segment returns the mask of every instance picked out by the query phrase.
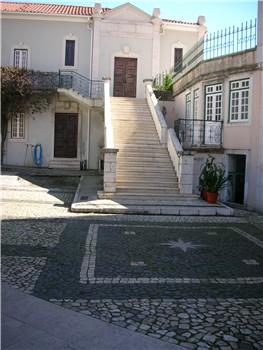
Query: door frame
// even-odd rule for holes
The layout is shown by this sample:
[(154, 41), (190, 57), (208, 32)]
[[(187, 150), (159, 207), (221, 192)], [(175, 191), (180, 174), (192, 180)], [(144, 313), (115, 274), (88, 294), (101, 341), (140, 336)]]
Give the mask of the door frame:
[[(52, 129), (53, 129), (52, 133), (51, 148), (50, 147), (51, 152), (50, 157), (49, 156), (50, 161), (59, 161), (80, 160), (80, 153), (81, 133), (81, 119), (82, 117), (80, 112), (75, 112), (61, 111), (57, 112), (55, 111), (52, 116)], [(60, 113), (61, 114), (76, 114), (78, 119), (78, 124), (77, 143), (77, 157), (75, 158), (62, 158), (54, 157), (55, 137), (55, 115)]]
[(139, 81), (139, 76), (141, 76), (141, 62), (140, 55), (131, 52), (127, 54), (121, 51), (121, 52), (114, 52), (111, 58), (111, 78), (112, 76), (110, 87), (110, 95), (113, 96), (114, 86), (114, 78), (115, 62), (115, 58), (136, 58), (137, 60), (137, 67), (136, 86), (136, 94), (135, 98), (137, 98), (139, 93), (139, 86), (140, 88)]
[[(228, 175), (229, 171), (229, 157), (227, 156), (236, 155), (242, 155), (246, 156), (245, 176), (244, 189), (244, 196), (243, 205), (248, 205), (248, 200), (249, 180), (249, 176), (250, 160), (251, 162), (250, 155), (250, 151), (242, 150), (234, 150), (229, 149), (225, 151), (225, 155), (226, 159), (225, 158), (226, 172)], [(226, 194), (227, 188), (226, 190), (225, 188), (225, 196)]]

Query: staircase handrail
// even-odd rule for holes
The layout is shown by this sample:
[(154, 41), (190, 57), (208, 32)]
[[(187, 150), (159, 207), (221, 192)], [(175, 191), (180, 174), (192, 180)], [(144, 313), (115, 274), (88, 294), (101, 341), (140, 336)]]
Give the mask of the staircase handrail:
[(60, 70), (59, 73), (59, 86), (60, 88), (71, 89), (78, 92), (78, 93), (84, 97), (97, 98), (102, 98), (103, 96), (103, 81), (101, 80), (92, 80), (85, 76), (75, 71), (67, 70)]
[(162, 113), (159, 106), (158, 101), (153, 91), (152, 85), (152, 81), (150, 80), (146, 80), (144, 81), (145, 85), (145, 90), (147, 102), (151, 112), (155, 125), (161, 144), (165, 145), (167, 142), (167, 130), (168, 130), (166, 122)]

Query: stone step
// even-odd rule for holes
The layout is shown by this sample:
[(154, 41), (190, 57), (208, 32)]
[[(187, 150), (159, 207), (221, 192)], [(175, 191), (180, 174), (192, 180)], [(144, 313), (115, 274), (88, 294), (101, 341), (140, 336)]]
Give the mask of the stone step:
[(119, 169), (124, 166), (128, 169), (129, 168), (134, 168), (134, 169), (138, 168), (145, 169), (149, 171), (150, 171), (153, 169), (164, 168), (168, 168), (173, 169), (172, 163), (167, 159), (166, 161), (160, 162), (162, 161), (154, 162), (148, 160), (142, 161), (134, 161), (130, 160), (128, 161), (120, 159), (121, 160), (117, 160), (117, 169)]
[(127, 132), (128, 131), (123, 132), (120, 130), (118, 131), (114, 130), (113, 135), (117, 143), (118, 139), (126, 139), (129, 137), (138, 138), (136, 139), (141, 139), (152, 140), (150, 139), (158, 140), (158, 137), (157, 132), (153, 132), (150, 134), (144, 134), (142, 133), (140, 134), (136, 132), (131, 131)]
[(151, 178), (147, 177), (143, 178), (131, 178), (133, 177), (129, 178), (131, 179), (125, 178), (121, 180), (119, 176), (117, 176), (117, 180), (118, 184), (124, 184), (122, 185), (131, 184), (137, 185), (135, 184), (144, 185), (153, 185), (153, 184), (157, 186), (159, 185), (163, 186), (173, 186), (178, 184), (178, 182), (175, 176), (172, 178), (171, 176), (169, 179), (165, 177), (156, 177)]
[(166, 190), (166, 189), (155, 190), (147, 189), (144, 190), (132, 189), (118, 188), (117, 186), (117, 191), (116, 195), (118, 195), (122, 197), (122, 198), (135, 197), (140, 197), (138, 198), (145, 197), (161, 197), (163, 198), (168, 197), (170, 198), (175, 196), (179, 194), (179, 191), (175, 189), (171, 190), (171, 189)]
[(160, 144), (158, 140), (134, 140), (130, 138), (128, 140), (126, 139), (116, 140), (116, 142), (115, 144), (117, 148), (121, 148), (125, 147), (126, 143), (126, 141), (132, 142), (134, 145), (139, 146), (139, 145), (148, 148), (146, 147), (159, 146), (160, 148)]
[(80, 169), (80, 160), (52, 160), (51, 162), (50, 160), (48, 167), (51, 168), (58, 168), (63, 169), (61, 168), (68, 169)]
[(175, 192), (173, 191), (178, 192), (179, 190), (178, 185), (174, 184), (173, 185), (165, 185), (164, 183), (159, 185), (155, 184), (139, 183), (127, 183), (117, 182), (117, 189), (122, 190), (126, 190), (127, 192), (134, 191), (154, 193), (158, 192), (159, 193), (163, 193), (170, 192), (168, 193)]
[(166, 158), (168, 157), (167, 153), (157, 152), (152, 152), (140, 151), (134, 152), (132, 151), (122, 150), (118, 152), (117, 157), (128, 157), (126, 158), (133, 157), (137, 157), (148, 158), (150, 157), (155, 159), (158, 158)]
[(150, 162), (155, 164), (157, 167), (159, 163), (164, 163), (171, 164), (170, 161), (170, 160), (167, 156), (165, 157), (143, 157), (142, 155), (140, 156), (130, 156), (126, 155), (122, 156), (118, 154), (117, 157), (117, 162), (125, 163), (128, 162), (128, 163), (132, 162), (141, 163), (141, 162), (146, 163)]
[(157, 171), (153, 172), (155, 171), (147, 171), (143, 169), (140, 172), (139, 170), (135, 171), (124, 170), (121, 170), (117, 169), (117, 178), (128, 179), (147, 179), (148, 182), (148, 179), (163, 179), (172, 180), (177, 179), (177, 178), (173, 169), (165, 169), (164, 167), (163, 172), (155, 170)]

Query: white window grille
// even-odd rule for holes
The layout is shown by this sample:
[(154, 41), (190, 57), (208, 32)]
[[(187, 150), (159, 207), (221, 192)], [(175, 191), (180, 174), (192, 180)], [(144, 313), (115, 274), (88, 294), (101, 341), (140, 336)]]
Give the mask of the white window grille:
[(222, 84), (216, 84), (214, 85), (210, 85), (205, 87), (205, 119), (209, 121), (221, 121), (222, 117)]
[(230, 82), (230, 120), (231, 122), (240, 121), (244, 121), (248, 120), (249, 102), (249, 79), (242, 79), (244, 80), (234, 81)]
[(25, 117), (24, 113), (17, 113), (13, 115), (11, 121), (11, 138), (14, 139), (24, 139), (25, 137)]
[(15, 67), (23, 69), (27, 69), (28, 63), (28, 50), (26, 49), (14, 49), (14, 67)]
[(191, 95), (189, 92), (186, 96), (186, 100), (185, 113), (185, 117), (186, 119), (190, 119), (191, 113)]

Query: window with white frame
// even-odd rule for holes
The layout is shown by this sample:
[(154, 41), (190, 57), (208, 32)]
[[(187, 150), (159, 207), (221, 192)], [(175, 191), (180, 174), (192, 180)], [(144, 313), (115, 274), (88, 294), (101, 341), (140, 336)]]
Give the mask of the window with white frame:
[(11, 138), (14, 139), (24, 139), (25, 137), (25, 114), (23, 113), (17, 113), (13, 115), (11, 119)]
[(23, 69), (27, 69), (28, 63), (28, 50), (26, 49), (14, 49), (14, 59), (13, 63), (14, 67), (20, 68)]
[(208, 121), (220, 121), (222, 118), (222, 84), (216, 84), (212, 85), (209, 85), (205, 87), (205, 119)]
[(232, 81), (230, 83), (230, 122), (242, 121), (246, 121), (248, 120), (249, 98), (249, 79), (242, 79), (244, 80)]
[(76, 52), (76, 40), (74, 39), (66, 39), (65, 42), (65, 63), (64, 61), (65, 66), (74, 67), (76, 64), (76, 56), (75, 58)]
[(185, 117), (186, 119), (190, 119), (191, 115), (191, 93), (188, 93), (186, 96), (186, 100), (185, 104), (186, 102), (185, 109)]
[(194, 92), (193, 110), (193, 118), (196, 119), (198, 118), (198, 110), (199, 94), (199, 89), (195, 89)]

